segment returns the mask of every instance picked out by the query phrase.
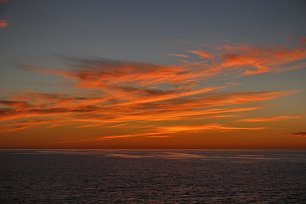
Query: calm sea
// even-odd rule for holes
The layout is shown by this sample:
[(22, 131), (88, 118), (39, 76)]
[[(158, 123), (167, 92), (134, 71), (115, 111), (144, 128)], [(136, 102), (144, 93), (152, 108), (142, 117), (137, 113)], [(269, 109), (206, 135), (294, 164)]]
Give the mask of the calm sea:
[(306, 203), (306, 151), (272, 150), (0, 150), (0, 203), (132, 203)]

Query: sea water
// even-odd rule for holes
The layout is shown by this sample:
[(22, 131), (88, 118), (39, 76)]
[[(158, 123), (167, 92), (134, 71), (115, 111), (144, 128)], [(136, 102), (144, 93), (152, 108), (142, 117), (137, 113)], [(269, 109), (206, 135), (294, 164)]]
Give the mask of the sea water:
[(145, 203), (306, 203), (306, 151), (298, 150), (0, 150), (0, 203)]

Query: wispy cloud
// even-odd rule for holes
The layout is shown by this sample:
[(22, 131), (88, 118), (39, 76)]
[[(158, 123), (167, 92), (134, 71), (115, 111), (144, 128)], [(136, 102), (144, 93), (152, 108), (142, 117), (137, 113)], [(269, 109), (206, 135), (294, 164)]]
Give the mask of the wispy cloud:
[(29, 128), (41, 125), (50, 124), (51, 120), (27, 120), (23, 121), (13, 121), (2, 124), (2, 126), (0, 128), (0, 132), (13, 132), (18, 131)]
[(101, 140), (120, 139), (124, 138), (143, 137), (168, 137), (171, 135), (182, 133), (194, 133), (198, 132), (215, 131), (220, 131), (224, 132), (227, 131), (244, 130), (253, 131), (262, 130), (266, 128), (264, 127), (237, 127), (227, 126), (220, 124), (194, 124), (190, 125), (171, 126), (161, 127), (157, 127), (152, 129), (151, 132), (142, 133), (128, 134), (117, 135), (103, 136), (92, 140)]
[[(283, 71), (289, 69), (292, 65), (291, 63), (300, 61), (306, 58), (306, 48), (296, 48), (274, 47), (263, 46), (247, 45), (227, 45), (223, 48), (225, 52), (222, 57), (221, 65), (223, 68), (240, 67), (244, 67), (247, 69), (242, 72), (247, 75), (253, 74), (257, 74), (265, 72), (270, 72)], [(248, 68), (248, 66), (254, 68), (252, 69)]]
[(292, 136), (301, 137), (305, 137), (306, 139), (306, 132), (294, 132), (296, 133), (291, 133), (288, 135)]
[[(204, 67), (208, 65), (209, 69), (214, 71), (213, 74), (214, 75), (221, 73), (225, 71), (237, 72), (243, 75), (250, 75), (263, 73), (268, 72), (277, 72), (305, 68), (305, 62), (302, 61), (306, 59), (306, 51), (305, 47), (292, 47), (268, 45), (240, 44), (225, 44), (225, 45), (213, 47), (210, 52), (202, 50), (187, 50), (186, 53), (191, 53), (197, 56), (202, 59), (210, 59), (209, 61), (197, 60), (189, 61), (185, 61), (185, 64), (190, 66), (197, 67)], [(302, 43), (304, 38), (301, 38)]]
[(268, 122), (284, 120), (292, 119), (296, 119), (301, 118), (301, 116), (285, 115), (281, 116), (277, 116), (265, 117), (260, 117), (252, 118), (242, 119), (238, 121), (247, 122)]
[(115, 139), (128, 138), (135, 137), (139, 137), (154, 136), (163, 134), (165, 133), (159, 132), (150, 132), (146, 133), (142, 133), (128, 134), (119, 135), (103, 136), (96, 139), (93, 140), (102, 140)]
[[(108, 126), (113, 127), (121, 123), (125, 123), (135, 121), (152, 122), (157, 121), (166, 121), (186, 119), (198, 116), (213, 115), (257, 110), (259, 106), (247, 106), (241, 107), (241, 105), (252, 102), (266, 101), (294, 93), (296, 91), (273, 91), (251, 92), (220, 92), (219, 90), (228, 88), (228, 85), (218, 86), (200, 87), (186, 82), (185, 80), (194, 79), (200, 75), (192, 70), (185, 71), (181, 68), (166, 67), (154, 65), (148, 65), (141, 63), (130, 63), (102, 60), (104, 61), (88, 61), (88, 64), (82, 63), (78, 69), (66, 71), (37, 68), (30, 67), (31, 70), (53, 74), (76, 81), (75, 87), (78, 88), (94, 89), (98, 88), (99, 93), (95, 95), (71, 95), (59, 93), (44, 93), (30, 92), (10, 97), (12, 99), (1, 100), (0, 104), (5, 108), (1, 109), (0, 121), (4, 121), (17, 119), (50, 118), (57, 118), (58, 122), (55, 125), (67, 123), (60, 118), (69, 118), (70, 121), (83, 128), (100, 126), (104, 124), (111, 124)], [(229, 105), (240, 105), (240, 107), (221, 107)], [(130, 137), (134, 134), (126, 134)]]
[(188, 50), (187, 52), (191, 53), (201, 58), (205, 58), (203, 59), (207, 58), (211, 58), (214, 56), (210, 53), (202, 50)]
[(166, 54), (169, 56), (181, 58), (189, 58), (189, 56), (184, 54), (168, 53), (170, 54)]
[[(250, 131), (261, 130), (266, 127), (247, 127), (224, 122), (220, 123), (221, 119), (231, 119), (236, 122), (249, 122), (272, 121), (298, 118), (298, 116), (273, 116), (256, 118), (236, 119), (235, 117), (238, 113), (243, 117), (244, 113), (261, 109), (260, 102), (271, 100), (297, 93), (295, 90), (232, 91), (230, 83), (218, 80), (218, 75), (233, 69), (233, 74), (237, 74), (236, 69), (242, 67), (242, 75), (292, 69), (293, 66), (300, 66), (300, 60), (305, 58), (305, 49), (301, 48), (267, 47), (248, 45), (225, 45), (210, 52), (199, 50), (188, 50), (186, 56), (193, 54), (199, 56), (194, 58), (188, 58), (189, 62), (184, 62), (174, 65), (163, 65), (146, 63), (100, 59), (92, 60), (77, 59), (71, 69), (53, 69), (44, 67), (26, 66), (26, 69), (43, 74), (51, 74), (71, 81), (73, 90), (78, 90), (74, 93), (54, 93), (26, 92), (0, 100), (0, 120), (2, 127), (1, 132), (10, 132), (42, 125), (49, 127), (68, 125), (80, 128), (101, 128), (115, 130), (124, 130), (124, 134), (102, 134), (98, 132), (95, 139), (100, 140), (141, 137), (154, 137), (158, 138), (167, 137), (182, 133), (189, 133), (209, 131)], [(208, 121), (204, 124), (187, 125), (185, 121), (194, 121)], [(185, 54), (176, 57), (186, 57)], [(134, 123), (140, 124), (138, 127)], [(213, 85), (210, 81), (214, 81)], [(17, 125), (13, 125), (15, 121)]]
[(186, 132), (200, 132), (212, 130), (219, 130), (223, 131), (238, 130), (259, 130), (266, 129), (263, 127), (236, 127), (226, 126), (219, 124), (195, 124), (191, 125), (174, 126), (162, 127), (158, 128), (169, 133)]

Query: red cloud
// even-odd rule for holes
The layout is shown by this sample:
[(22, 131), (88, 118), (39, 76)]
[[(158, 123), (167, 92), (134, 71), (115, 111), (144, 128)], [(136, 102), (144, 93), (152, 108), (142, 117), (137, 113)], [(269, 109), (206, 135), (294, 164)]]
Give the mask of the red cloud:
[(3, 19), (0, 19), (0, 28), (4, 28), (8, 26), (8, 24), (7, 20)]
[(300, 42), (306, 44), (306, 37), (301, 37), (300, 40)]
[(297, 132), (295, 133), (290, 133), (289, 135), (291, 136), (304, 137), (306, 138), (306, 132)]

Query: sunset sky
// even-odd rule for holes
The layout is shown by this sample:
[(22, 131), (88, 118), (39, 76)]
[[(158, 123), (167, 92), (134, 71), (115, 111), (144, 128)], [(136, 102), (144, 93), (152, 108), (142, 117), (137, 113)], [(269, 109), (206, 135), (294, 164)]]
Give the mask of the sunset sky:
[(186, 0), (152, 1), (132, 0), (128, 1), (76, 0), (0, 0), (0, 148), (306, 148), (306, 2), (297, 0), (240, 0), (224, 0), (208, 1)]

